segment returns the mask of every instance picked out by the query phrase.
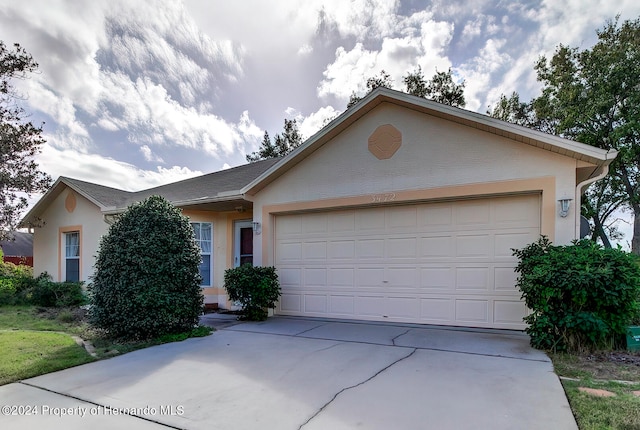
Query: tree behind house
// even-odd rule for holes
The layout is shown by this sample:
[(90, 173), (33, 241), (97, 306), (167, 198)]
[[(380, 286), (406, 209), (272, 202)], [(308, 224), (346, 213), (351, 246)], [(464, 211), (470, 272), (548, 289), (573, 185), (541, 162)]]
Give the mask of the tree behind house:
[(283, 157), (296, 148), (302, 143), (303, 139), (299, 131), (296, 119), (284, 119), (284, 129), (282, 133), (276, 135), (273, 142), (266, 130), (259, 150), (250, 154), (246, 155), (247, 162), (254, 162), (270, 158)]
[(526, 103), (520, 102), (517, 92), (508, 98), (503, 95), (497, 106), (488, 112), (492, 116), (608, 150), (615, 150), (620, 153), (610, 166), (609, 175), (597, 189), (592, 188), (586, 193), (583, 214), (591, 218), (595, 233), (604, 243), (608, 244), (607, 234), (616, 233), (611, 229), (612, 217), (616, 210), (625, 209), (632, 213), (634, 218), (631, 246), (633, 253), (640, 255), (640, 84), (640, 20), (624, 21), (621, 25), (617, 19), (607, 23), (602, 29), (597, 31), (598, 41), (592, 48), (583, 50), (560, 45), (551, 58), (541, 57), (535, 66), (538, 80), (543, 84), (541, 95)]
[(45, 141), (42, 135), (42, 126), (38, 127), (34, 126), (32, 122), (24, 120), (27, 116), (23, 108), (19, 107), (18, 100), (23, 97), (16, 92), (12, 84), (12, 79), (26, 79), (29, 73), (36, 72), (38, 65), (31, 56), (19, 45), (15, 43), (12, 51), (0, 40), (0, 240), (7, 239), (11, 231), (15, 230), (21, 213), (28, 205), (26, 195), (47, 191), (51, 181), (50, 177), (39, 170), (34, 158), (39, 152)]

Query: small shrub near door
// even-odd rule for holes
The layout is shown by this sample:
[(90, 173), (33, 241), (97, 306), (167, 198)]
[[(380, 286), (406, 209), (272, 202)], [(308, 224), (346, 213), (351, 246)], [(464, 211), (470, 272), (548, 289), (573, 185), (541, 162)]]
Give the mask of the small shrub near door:
[(239, 267), (226, 270), (224, 278), (225, 287), (231, 301), (236, 301), (240, 302), (243, 308), (243, 315), (245, 319), (258, 321), (267, 319), (267, 308), (273, 308), (280, 297), (280, 287), (275, 267), (256, 267), (249, 264), (246, 264)]
[(636, 256), (617, 249), (606, 249), (589, 240), (575, 241), (571, 246), (553, 246), (545, 236), (536, 242), (520, 250), (513, 250), (520, 261), (515, 270), (519, 275), (517, 285), (527, 306), (532, 312), (524, 319), (528, 326), (526, 331), (531, 337), (531, 345), (539, 349), (577, 351), (583, 349), (610, 348), (623, 339), (628, 326), (638, 315), (640, 303), (640, 267)]

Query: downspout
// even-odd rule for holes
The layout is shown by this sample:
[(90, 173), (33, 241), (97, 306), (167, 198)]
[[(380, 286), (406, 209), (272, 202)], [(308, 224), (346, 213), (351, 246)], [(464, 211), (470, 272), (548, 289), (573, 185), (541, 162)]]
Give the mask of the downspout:
[(591, 177), (581, 182), (576, 186), (575, 199), (576, 204), (575, 215), (575, 231), (574, 238), (578, 240), (580, 236), (581, 212), (581, 202), (583, 191), (590, 185), (595, 182), (604, 178), (608, 174), (609, 170), (609, 163), (599, 166), (602, 168), (602, 172), (595, 177)]

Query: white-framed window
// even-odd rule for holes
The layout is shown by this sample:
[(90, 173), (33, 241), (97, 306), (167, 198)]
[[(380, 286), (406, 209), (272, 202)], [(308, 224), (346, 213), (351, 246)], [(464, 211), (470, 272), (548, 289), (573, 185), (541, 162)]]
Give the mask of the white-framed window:
[(80, 231), (72, 231), (64, 233), (64, 281), (73, 282), (78, 282), (80, 279)]
[(195, 238), (196, 241), (200, 247), (202, 260), (199, 266), (201, 278), (202, 276), (201, 286), (207, 287), (212, 285), (213, 261), (212, 250), (213, 236), (212, 223), (202, 222), (192, 222), (191, 224), (194, 230)]

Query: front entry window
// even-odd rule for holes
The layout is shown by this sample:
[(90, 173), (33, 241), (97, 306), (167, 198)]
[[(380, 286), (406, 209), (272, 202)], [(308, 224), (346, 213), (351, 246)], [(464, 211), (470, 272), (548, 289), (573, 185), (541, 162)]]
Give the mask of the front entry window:
[(202, 276), (201, 286), (211, 286), (212, 270), (212, 223), (207, 223), (196, 222), (191, 223), (194, 230), (195, 239), (201, 250), (201, 256), (202, 260), (199, 267), (201, 278)]
[(78, 282), (80, 279), (80, 235), (78, 231), (65, 233), (65, 276), (64, 280), (68, 282)]

